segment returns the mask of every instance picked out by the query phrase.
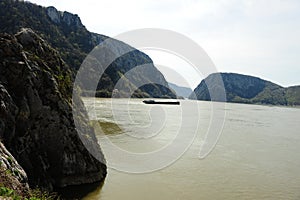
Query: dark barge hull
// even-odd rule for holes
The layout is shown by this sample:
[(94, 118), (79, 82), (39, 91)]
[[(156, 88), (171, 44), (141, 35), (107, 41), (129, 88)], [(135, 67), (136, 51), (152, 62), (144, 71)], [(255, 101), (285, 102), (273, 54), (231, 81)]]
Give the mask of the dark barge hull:
[(180, 102), (178, 101), (160, 101), (148, 100), (144, 100), (143, 103), (148, 104), (158, 104), (173, 105), (180, 105)]

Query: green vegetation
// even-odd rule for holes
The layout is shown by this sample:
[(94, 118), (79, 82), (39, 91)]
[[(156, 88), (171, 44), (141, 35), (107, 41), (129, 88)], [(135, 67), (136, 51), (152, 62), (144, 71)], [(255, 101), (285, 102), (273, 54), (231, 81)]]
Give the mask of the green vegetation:
[(287, 88), (286, 92), (286, 96), (287, 104), (293, 106), (299, 106), (300, 104), (300, 86), (293, 86), (295, 87), (291, 87)]
[(268, 83), (267, 81), (266, 86), (263, 91), (250, 100), (250, 103), (266, 104), (277, 105), (287, 105), (286, 99), (285, 95), (286, 89), (282, 87), (269, 82)]
[(17, 194), (17, 192), (12, 189), (2, 186), (0, 186), (0, 196), (4, 197), (8, 197), (12, 199), (13, 200), (51, 200), (58, 199), (60, 198), (55, 195), (56, 194), (52, 194), (52, 195), (46, 192), (42, 192), (41, 190), (37, 189), (30, 191), (29, 195), (22, 196), (22, 195)]
[(0, 186), (0, 196), (8, 197), (12, 197), (14, 199), (21, 199), (21, 197), (16, 195), (14, 190), (7, 188), (2, 186), (1, 188)]
[(119, 134), (123, 133), (122, 129), (116, 124), (112, 122), (106, 122), (102, 121), (92, 120), (91, 122), (90, 120), (90, 124), (95, 130), (95, 132), (103, 133), (107, 135), (115, 134)]
[(64, 73), (66, 74), (60, 74), (57, 76), (56, 77), (58, 83), (59, 91), (63, 94), (72, 94), (72, 82), (70, 74)]

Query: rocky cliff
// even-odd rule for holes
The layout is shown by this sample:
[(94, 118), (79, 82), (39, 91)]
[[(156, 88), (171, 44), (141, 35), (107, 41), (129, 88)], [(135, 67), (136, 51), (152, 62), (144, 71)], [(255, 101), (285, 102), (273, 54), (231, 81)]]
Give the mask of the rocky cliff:
[[(285, 88), (269, 81), (264, 80), (257, 77), (250, 76), (232, 73), (218, 73), (210, 75), (199, 84), (194, 91), (194, 94), (188, 98), (194, 99), (211, 101), (210, 92), (214, 92), (217, 93), (219, 88), (223, 86), (218, 85), (219, 81), (216, 81), (219, 76), (222, 78), (226, 95), (226, 101), (229, 102), (242, 103), (261, 104), (284, 105), (300, 105), (300, 92), (299, 87), (295, 87)], [(218, 99), (214, 99), (217, 101), (222, 101), (224, 100)], [(210, 89), (209, 91), (208, 86)]]
[[(27, 2), (23, 2), (12, 0), (2, 0), (0, 4), (0, 32), (14, 34), (23, 27), (27, 27), (32, 29), (44, 38), (54, 48), (58, 51), (63, 59), (73, 71), (75, 75), (81, 64), (89, 52), (101, 42), (108, 38), (107, 36), (89, 32), (81, 22), (80, 18), (76, 15), (66, 12), (62, 12), (53, 7), (46, 8)], [(149, 84), (139, 88), (135, 93), (134, 97), (166, 97), (176, 98), (176, 96), (170, 89), (164, 77), (155, 67), (152, 61), (147, 55), (142, 52), (137, 50), (133, 50), (114, 61), (105, 72), (102, 77), (94, 77), (92, 71), (88, 74), (90, 79), (100, 80), (98, 86), (96, 95), (100, 97), (110, 97), (114, 87), (118, 80), (127, 72), (139, 65), (147, 64), (148, 68), (139, 74), (139, 79), (134, 79), (133, 82), (145, 83), (149, 81), (149, 70), (152, 77), (157, 77), (158, 84)], [(122, 42), (117, 42), (117, 48), (126, 48), (129, 46)], [(124, 87), (123, 92), (127, 91), (129, 87)], [(87, 85), (83, 90), (88, 90), (90, 89)]]
[[(105, 160), (93, 132), (86, 121), (87, 117), (86, 113), (82, 112), (80, 116), (80, 120), (81, 130), (86, 130), (86, 133), (76, 131), (72, 114), (72, 79), (70, 70), (59, 56), (58, 52), (49, 46), (46, 41), (36, 34), (30, 29), (24, 29), (14, 36), (6, 34), (0, 34), (0, 138), (6, 147), (16, 159), (26, 172), (28, 176), (28, 181), (31, 186), (38, 186), (46, 189), (51, 190), (55, 187), (61, 187), (79, 184), (90, 183), (103, 180), (106, 174), (106, 169)], [(95, 157), (90, 154), (83, 144), (86, 143), (99, 153)], [(77, 101), (81, 106), (79, 97)]]
[(47, 8), (47, 14), (53, 22), (59, 24), (64, 23), (68, 26), (73, 26), (79, 28), (84, 28), (83, 24), (81, 22), (80, 18), (76, 15), (74, 15), (70, 13), (65, 11), (66, 12), (61, 12), (56, 9), (56, 8), (51, 6)]

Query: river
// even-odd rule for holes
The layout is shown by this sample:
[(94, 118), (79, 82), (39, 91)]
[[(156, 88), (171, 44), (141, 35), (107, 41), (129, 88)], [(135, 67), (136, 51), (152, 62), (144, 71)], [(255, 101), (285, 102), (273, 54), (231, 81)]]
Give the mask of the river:
[[(205, 135), (211, 124), (212, 110), (212, 102), (197, 101), (200, 115), (183, 116), (190, 119), (191, 123), (196, 122), (192, 119), (198, 118), (199, 125), (195, 130), (195, 125), (185, 121), (184, 127), (187, 133), (196, 130), (196, 136), (187, 151), (173, 163), (152, 172), (144, 173), (128, 173), (128, 168), (118, 167), (118, 160), (122, 160), (124, 155), (112, 153), (108, 148), (102, 148), (108, 161), (115, 169), (109, 168), (104, 184), (84, 197), (85, 200), (141, 200), (199, 200), (217, 200), (247, 199), (272, 200), (276, 199), (293, 200), (300, 199), (300, 109), (296, 108), (268, 106), (235, 104), (224, 103), (225, 119), (220, 137), (215, 147), (208, 156), (203, 159), (199, 159), (199, 150)], [(149, 105), (143, 104), (141, 99), (96, 99), (84, 98), (85, 104), (89, 111), (90, 119), (98, 121), (105, 136), (99, 133), (99, 128), (96, 134), (100, 144), (105, 139), (109, 139), (114, 145), (128, 152), (132, 152), (137, 154), (150, 153), (170, 144), (180, 129), (183, 114), (182, 105), (189, 106), (195, 106), (195, 101), (183, 100), (180, 106), (168, 105)]]

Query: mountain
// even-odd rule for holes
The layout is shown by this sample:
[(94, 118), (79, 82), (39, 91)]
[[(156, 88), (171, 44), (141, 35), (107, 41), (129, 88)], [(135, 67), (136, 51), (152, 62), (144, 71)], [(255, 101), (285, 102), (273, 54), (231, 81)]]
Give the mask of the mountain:
[(173, 89), (176, 93), (176, 95), (181, 97), (188, 98), (191, 93), (193, 92), (192, 89), (191, 89), (187, 87), (179, 86), (175, 84), (171, 83), (168, 83), (171, 89)]
[[(89, 125), (87, 113), (83, 112), (83, 104), (78, 95), (74, 94), (72, 102), (72, 91), (71, 72), (59, 55), (48, 43), (30, 29), (21, 29), (23, 30), (15, 35), (4, 34), (0, 34), (0, 140), (11, 154), (11, 161), (16, 159), (25, 171), (29, 180), (26, 180), (23, 170), (11, 171), (17, 175), (22, 172), (20, 179), (24, 182), (28, 181), (30, 186), (34, 188), (37, 187), (50, 191), (55, 188), (87, 183), (91, 183), (100, 181), (104, 179), (106, 175), (106, 169), (105, 160), (93, 130)], [(87, 147), (94, 150), (98, 154), (93, 154), (88, 151)], [(78, 119), (79, 123), (77, 127), (75, 127), (74, 119)], [(10, 163), (4, 163), (6, 168), (12, 168)], [(3, 158), (0, 157), (0, 167), (3, 167)], [(72, 113), (74, 110), (78, 113), (75, 117)], [(2, 156), (8, 155), (7, 152), (1, 155)], [(4, 178), (2, 173), (0, 179)], [(2, 152), (6, 152), (3, 147)]]
[(291, 86), (293, 87), (288, 87), (286, 90), (286, 96), (287, 104), (290, 105), (300, 105), (300, 86)]
[[(79, 16), (66, 12), (62, 12), (53, 7), (46, 8), (28, 2), (12, 0), (1, 0), (0, 5), (0, 32), (5, 33), (15, 34), (22, 28), (30, 28), (38, 34), (60, 53), (61, 57), (72, 70), (74, 78), (77, 71), (86, 57), (94, 47), (110, 37), (94, 33), (89, 32), (81, 22)], [(139, 65), (147, 65), (147, 69), (140, 71), (138, 77), (133, 77), (134, 85), (142, 85), (142, 83), (150, 83), (142, 87), (137, 88), (132, 97), (155, 97), (176, 98), (176, 95), (170, 90), (164, 77), (155, 67), (152, 60), (147, 55), (140, 51), (132, 48), (130, 52), (117, 58), (107, 69), (101, 78), (96, 76), (92, 70), (87, 73), (87, 80), (99, 80), (96, 95), (100, 97), (110, 97), (116, 84), (124, 74)], [(130, 48), (128, 44), (115, 40), (115, 48)], [(82, 90), (87, 91), (84, 95), (89, 95), (89, 90), (93, 89), (88, 82), (82, 86)], [(121, 89), (120, 94), (127, 92), (132, 83)], [(152, 79), (148, 79), (150, 74), (153, 77), (157, 77), (155, 80), (156, 84), (151, 83)]]
[(222, 101), (239, 103), (260, 104), (285, 105), (300, 105), (300, 88), (299, 86), (287, 88), (281, 86), (265, 80), (256, 77), (232, 73), (216, 73), (210, 75), (199, 84), (194, 91), (194, 94), (189, 97), (191, 99), (203, 100), (210, 101), (211, 99), (210, 93), (213, 94), (220, 94), (221, 89), (223, 88), (222, 84), (219, 80), (221, 79), (224, 85), (225, 92), (226, 96), (225, 100), (217, 95), (215, 95), (214, 101)]

